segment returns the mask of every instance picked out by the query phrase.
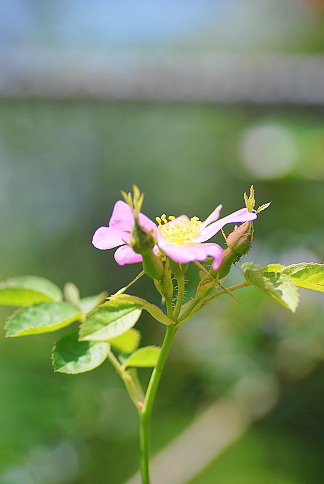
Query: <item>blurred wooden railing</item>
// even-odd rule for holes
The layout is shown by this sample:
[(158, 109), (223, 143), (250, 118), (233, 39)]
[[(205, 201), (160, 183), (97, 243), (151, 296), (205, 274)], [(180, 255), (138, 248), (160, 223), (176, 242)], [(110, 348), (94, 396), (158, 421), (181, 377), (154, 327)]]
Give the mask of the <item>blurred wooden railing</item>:
[(226, 53), (202, 54), (167, 52), (158, 54), (137, 52), (93, 53), (74, 51), (15, 49), (0, 50), (0, 96), (5, 97), (64, 99), (132, 100), (181, 101), (272, 104), (324, 105), (324, 56), (278, 55), (238, 55)]

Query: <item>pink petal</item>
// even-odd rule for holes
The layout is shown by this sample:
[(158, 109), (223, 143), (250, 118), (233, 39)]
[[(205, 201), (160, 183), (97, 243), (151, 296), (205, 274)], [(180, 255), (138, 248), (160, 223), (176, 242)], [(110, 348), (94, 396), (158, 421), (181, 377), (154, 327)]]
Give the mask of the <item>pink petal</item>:
[(242, 223), (246, 221), (251, 221), (256, 219), (257, 217), (256, 213), (250, 212), (245, 208), (237, 211), (213, 223), (202, 230), (199, 236), (195, 238), (194, 242), (203, 242), (209, 239), (215, 235), (225, 224), (232, 223)]
[(114, 257), (116, 261), (119, 265), (123, 265), (128, 264), (141, 262), (143, 257), (139, 254), (135, 253), (131, 247), (126, 245), (122, 245), (124, 246), (119, 247), (116, 252), (115, 251)]
[(208, 256), (215, 258), (220, 265), (222, 257), (223, 249), (217, 244), (212, 243), (202, 244), (194, 244), (174, 245), (167, 243), (159, 246), (166, 254), (171, 259), (176, 262), (181, 263), (188, 263), (196, 260), (201, 261), (205, 260)]
[(98, 228), (95, 232), (92, 240), (92, 244), (98, 249), (103, 250), (114, 248), (119, 246), (128, 242), (127, 237), (131, 237), (127, 234), (117, 229), (109, 227), (103, 227)]
[(126, 202), (120, 200), (116, 202), (113, 210), (112, 215), (109, 222), (109, 227), (117, 229), (122, 231), (131, 232), (134, 225), (134, 216), (130, 207)]
[(157, 227), (155, 223), (145, 215), (143, 213), (139, 213), (139, 217), (138, 218), (139, 224), (144, 231), (148, 232), (152, 230), (155, 231), (157, 230)]
[[(109, 222), (109, 227), (116, 228), (120, 230), (125, 231), (131, 233), (134, 226), (134, 216), (132, 210), (128, 204), (122, 201), (119, 201), (115, 204), (111, 218)], [(156, 224), (152, 221), (144, 214), (140, 213), (139, 216), (139, 221), (140, 225), (144, 230), (148, 232), (157, 228)]]
[(208, 217), (205, 221), (201, 223), (200, 228), (202, 230), (208, 225), (213, 222), (217, 220), (219, 217), (220, 212), (222, 208), (222, 205), (219, 205)]

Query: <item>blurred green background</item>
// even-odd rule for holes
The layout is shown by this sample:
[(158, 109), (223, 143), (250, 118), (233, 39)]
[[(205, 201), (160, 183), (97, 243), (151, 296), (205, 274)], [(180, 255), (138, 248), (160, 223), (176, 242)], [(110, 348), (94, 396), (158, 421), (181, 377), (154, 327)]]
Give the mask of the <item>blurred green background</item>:
[[(94, 230), (107, 223), (121, 190), (129, 191), (135, 182), (145, 194), (143, 211), (152, 218), (165, 214), (205, 217), (221, 202), (223, 216), (243, 207), (243, 192), (255, 185), (257, 205), (272, 201), (271, 207), (256, 220), (254, 246), (244, 261), (266, 263), (323, 262), (324, 164), (324, 73), (323, 2), (319, 1), (193, 1), (124, 2), (84, 1), (57, 2), (0, 0), (0, 55), (3, 67), (0, 79), (0, 279), (27, 274), (45, 276), (61, 286), (72, 280), (85, 297), (106, 290), (111, 294), (127, 284), (140, 270), (140, 266), (118, 267), (113, 258), (113, 251), (100, 252), (90, 244)], [(213, 484), (321, 484), (324, 480), (321, 446), (323, 442), (323, 323), (324, 303), (322, 295), (300, 290), (300, 306), (294, 315), (251, 288), (237, 294), (241, 304), (225, 297), (209, 305), (179, 332), (162, 380), (153, 417), (152, 447), (155, 452), (165, 447), (219, 399), (238, 402), (240, 416), (249, 418), (246, 430), (232, 439), (231, 445), (183, 483)], [(107, 362), (91, 373), (73, 376), (52, 373), (50, 352), (60, 333), (11, 339), (0, 338), (0, 482), (4, 484), (122, 484), (138, 469), (137, 414), (117, 376)], [(164, 329), (143, 314), (137, 326), (143, 332), (142, 344), (160, 344)], [(142, 278), (132, 292), (159, 304), (152, 281)], [(227, 63), (235, 70), (237, 65), (252, 66), (246, 78), (232, 76)], [(227, 279), (229, 284), (241, 281), (239, 263)], [(1, 322), (10, 314), (10, 309), (0, 308)], [(143, 382), (150, 374), (143, 370)], [(223, 244), (221, 234), (214, 239)]]

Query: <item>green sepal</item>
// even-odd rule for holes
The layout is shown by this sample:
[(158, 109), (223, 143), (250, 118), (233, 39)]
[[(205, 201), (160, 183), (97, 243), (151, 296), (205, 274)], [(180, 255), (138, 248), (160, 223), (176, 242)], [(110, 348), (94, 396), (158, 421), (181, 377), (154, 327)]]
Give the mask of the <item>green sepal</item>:
[(263, 205), (259, 206), (255, 213), (257, 214), (261, 212), (262, 211), (266, 210), (271, 204), (271, 202), (267, 202), (269, 203), (261, 204)]
[(111, 346), (119, 352), (125, 354), (129, 354), (133, 352), (138, 348), (140, 341), (141, 336), (140, 332), (133, 328), (114, 338), (108, 340)]
[(142, 310), (139, 304), (132, 301), (127, 301), (113, 298), (92, 311), (80, 327), (80, 339), (90, 341), (105, 341), (118, 336), (124, 333), (134, 326), (139, 318)]
[(320, 292), (324, 292), (324, 264), (310, 263), (300, 263), (298, 264), (294, 264), (280, 269), (279, 273), (288, 275), (293, 281), (296, 286)]
[(185, 275), (187, 271), (189, 265), (188, 263), (184, 264), (182, 264), (172, 261), (174, 260), (169, 259), (169, 263), (171, 272), (177, 277), (180, 277)]
[(70, 374), (76, 374), (90, 371), (102, 364), (105, 360), (110, 350), (110, 346), (109, 343), (103, 342), (98, 342), (78, 341), (78, 331), (76, 330), (63, 335), (56, 343), (52, 351), (52, 360), (55, 372), (58, 372)]
[(259, 270), (245, 270), (244, 276), (247, 281), (270, 296), (282, 305), (295, 313), (299, 299), (297, 289), (294, 283), (288, 275), (274, 272), (263, 272)]
[(244, 199), (246, 207), (250, 213), (251, 212), (252, 212), (254, 208), (255, 204), (255, 199), (254, 195), (255, 193), (253, 185), (251, 185), (250, 190), (250, 194), (248, 198), (246, 193), (244, 193)]
[(44, 278), (33, 276), (21, 276), (12, 278), (0, 283), (0, 304), (12, 306), (28, 306), (37, 303), (48, 301), (52, 301), (57, 302), (62, 301), (63, 297), (61, 290), (52, 282)]
[(122, 301), (131, 303), (135, 304), (142, 309), (146, 310), (155, 319), (159, 322), (165, 325), (176, 324), (172, 320), (165, 315), (158, 307), (141, 298), (125, 294), (121, 294), (115, 295), (109, 298), (110, 301)]
[(12, 337), (51, 332), (58, 330), (69, 325), (83, 316), (76, 308), (66, 303), (47, 302), (43, 302), (26, 307), (18, 310), (8, 318), (5, 328), (7, 337)]
[(130, 355), (123, 363), (123, 368), (132, 367), (155, 367), (158, 360), (160, 354), (161, 348), (154, 346), (148, 346), (139, 349)]

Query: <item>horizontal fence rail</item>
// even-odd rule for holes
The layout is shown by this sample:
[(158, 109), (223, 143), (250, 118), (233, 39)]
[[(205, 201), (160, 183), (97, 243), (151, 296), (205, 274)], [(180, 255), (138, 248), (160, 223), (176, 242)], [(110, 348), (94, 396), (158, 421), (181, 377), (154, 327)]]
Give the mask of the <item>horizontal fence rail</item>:
[(272, 55), (237, 55), (225, 53), (210, 54), (150, 53), (122, 52), (110, 54), (104, 53), (67, 52), (55, 50), (9, 50), (0, 50), (0, 96), (7, 97), (62, 99), (94, 99), (110, 101), (116, 100), (217, 102), (271, 104), (324, 105), (324, 56)]

